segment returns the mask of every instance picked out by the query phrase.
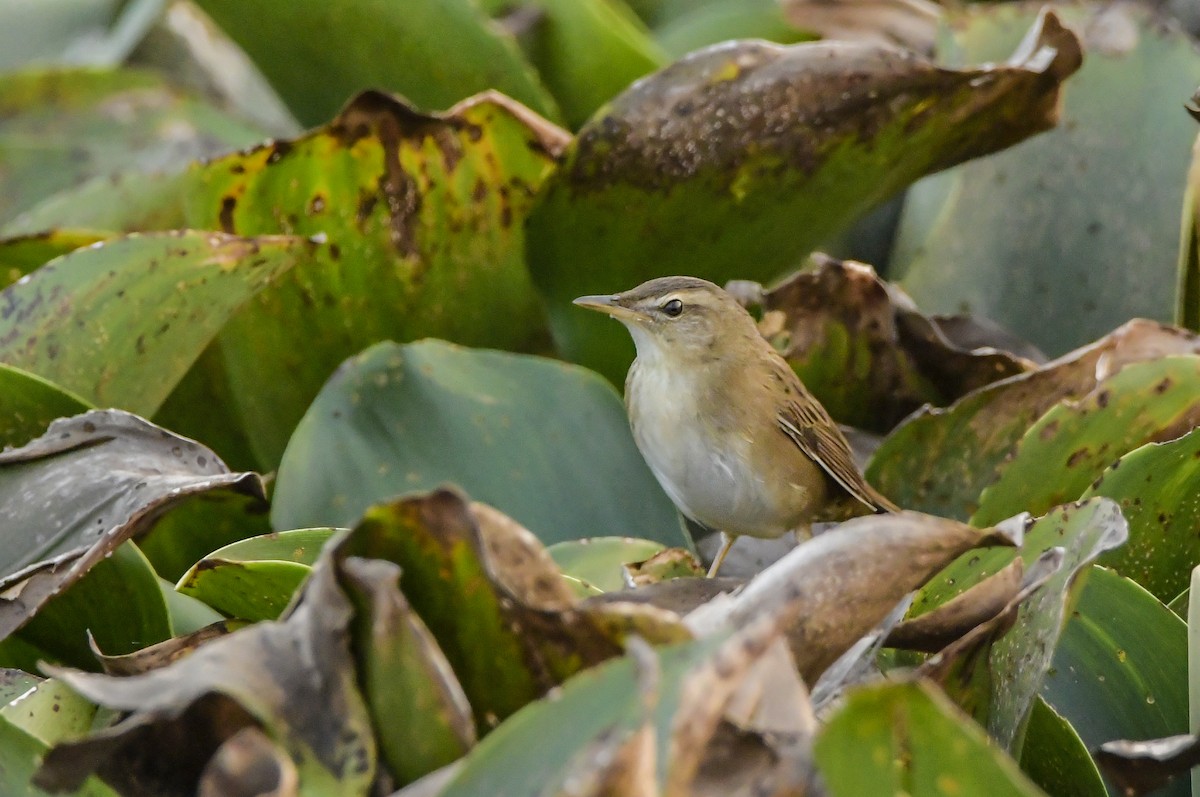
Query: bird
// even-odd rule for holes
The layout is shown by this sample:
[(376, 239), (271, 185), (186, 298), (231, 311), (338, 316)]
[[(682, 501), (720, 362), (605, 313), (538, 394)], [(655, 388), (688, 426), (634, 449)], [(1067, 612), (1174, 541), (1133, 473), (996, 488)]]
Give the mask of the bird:
[(839, 521), (862, 515), (900, 511), (899, 507), (869, 484), (854, 463), (849, 444), (834, 420), (782, 357), (760, 333), (753, 317), (732, 295), (710, 281), (686, 276), (658, 277), (619, 294), (579, 296), (573, 304), (611, 316), (629, 329), (637, 354), (627, 373), (625, 403), (635, 443), (663, 490), (685, 516), (722, 534), (722, 545), (707, 574), (713, 578), (738, 537), (777, 538), (790, 531), (804, 537), (813, 522)]

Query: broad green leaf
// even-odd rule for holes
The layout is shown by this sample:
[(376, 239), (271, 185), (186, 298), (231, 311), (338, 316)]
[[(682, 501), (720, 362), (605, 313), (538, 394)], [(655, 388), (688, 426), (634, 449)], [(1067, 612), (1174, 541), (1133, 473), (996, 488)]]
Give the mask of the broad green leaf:
[(1133, 580), (1164, 602), (1172, 600), (1188, 587), (1191, 571), (1200, 560), (1200, 540), (1194, 531), (1200, 527), (1200, 509), (1195, 501), (1200, 489), (1200, 431), (1193, 430), (1177, 440), (1145, 445), (1126, 454), (1109, 466), (1083, 495), (1087, 497), (1102, 495), (1117, 501), (1130, 525), (1130, 540), (1126, 545), (1105, 555), (1100, 563)]
[[(1007, 748), (1016, 749), (1031, 704), (1041, 688), (1077, 588), (1078, 573), (1088, 573), (1088, 566), (1098, 555), (1123, 543), (1129, 530), (1115, 503), (1101, 497), (1090, 501), (1057, 507), (1030, 525), (1019, 553), (1028, 571), (1032, 570), (1037, 559), (1052, 548), (1061, 549), (1062, 561), (1046, 582), (1020, 606), (1012, 628), (1002, 637), (989, 643), (988, 658), (973, 665), (983, 672), (966, 687), (959, 698), (988, 729), (991, 736)], [(993, 549), (966, 554), (941, 572), (917, 593), (910, 613), (922, 614), (948, 601), (1008, 564), (1014, 556), (1010, 550)]]
[[(1200, 422), (1200, 356), (1185, 356), (1132, 365), (1099, 385), (1094, 391), (1078, 401), (1065, 401), (1052, 408), (1028, 429), (1009, 457), (999, 467), (999, 477), (981, 493), (979, 505), (970, 522), (984, 527), (1025, 510), (1037, 516), (1055, 505), (1080, 497), (1105, 469), (1126, 453), (1149, 442), (1168, 440), (1189, 431)], [(1183, 573), (1174, 589), (1183, 588)]]
[[(273, 233), (321, 236), (329, 243), (235, 318), (220, 335), (221, 354), (238, 415), (263, 469), (275, 468), (296, 425), (321, 386), (342, 360), (383, 339), (408, 340), (429, 336), (505, 348), (528, 348), (542, 334), (543, 322), (524, 262), (524, 217), (566, 134), (501, 95), (490, 93), (468, 100), (443, 115), (425, 116), (392, 97), (371, 91), (356, 98), (328, 125), (293, 141), (281, 141), (194, 167), (186, 197), (188, 224), (246, 235)], [(321, 330), (306, 346), (296, 346), (297, 329)], [(213, 424), (229, 422), (217, 414)]]
[(96, 707), (55, 679), (41, 680), (32, 688), (8, 702), (0, 710), (0, 717), (25, 731), (45, 745), (53, 745), (62, 740), (81, 735), (91, 729)]
[(174, 637), (187, 635), (225, 619), (221, 614), (202, 602), (175, 591), (173, 583), (160, 576), (158, 578), (159, 586), (164, 598), (171, 625), (171, 635)]
[(347, 557), (339, 562), (340, 581), (356, 610), (352, 627), (352, 644), (367, 705), (371, 713), (382, 757), (401, 786), (458, 759), (474, 745), (476, 737), (471, 707), (447, 659), (429, 631), (399, 589), (400, 568), (391, 562)]
[[(497, 30), (472, 0), (407, 0), (402, 4), (380, 0), (342, 0), (335, 5), (319, 0), (261, 0), (256, 4), (251, 25), (241, 0), (198, 0), (198, 5), (219, 24), (232, 39), (245, 50), (303, 125), (325, 122), (352, 95), (369, 87), (400, 93), (424, 110), (444, 109), (470, 95), (489, 89), (501, 91), (548, 117), (555, 116), (554, 103), (510, 37)], [(452, 53), (445, 48), (452, 42)]]
[(251, 622), (278, 618), (309, 574), (322, 546), (334, 533), (334, 529), (301, 529), (269, 534), (232, 543), (207, 555), (180, 578), (176, 589), (182, 594), (192, 597), (229, 616)]
[(280, 466), (272, 511), (273, 525), (280, 529), (322, 525), (348, 526), (370, 505), (395, 495), (453, 483), (532, 530), (546, 544), (583, 537), (632, 535), (673, 545), (688, 545), (675, 510), (636, 451), (620, 399), (600, 377), (578, 367), (531, 356), (461, 348), (438, 341), (421, 341), (406, 345), (378, 344), (339, 368), (299, 425)]
[(109, 234), (86, 230), (72, 229), (55, 229), (40, 233), (23, 235), (0, 240), (0, 286), (5, 287), (50, 261), (77, 249), (107, 239)]
[(100, 650), (107, 654), (125, 654), (170, 638), (173, 631), (168, 610), (157, 577), (149, 563), (133, 543), (126, 542), (90, 568), (80, 579), (44, 604), (27, 624), (17, 632), (20, 639), (35, 646), (52, 660), (86, 669), (98, 669), (98, 664), (89, 646), (89, 633)]
[[(1189, 596), (1182, 612), (1176, 610), (1176, 614), (1186, 622), (1189, 723), (1189, 729), (1200, 727), (1200, 600), (1192, 601), (1190, 597), (1193, 594), (1200, 595), (1200, 565), (1193, 569), (1187, 595)], [(1200, 770), (1193, 770), (1191, 777), (1193, 795), (1200, 793)]]
[[(1047, 703), (1070, 722), (1090, 750), (1109, 740), (1159, 738), (1188, 732), (1187, 636), (1184, 622), (1137, 584), (1104, 568), (1094, 567), (1063, 633), (1041, 692)], [(1180, 780), (1160, 794), (1181, 797), (1189, 794), (1186, 781)]]
[(618, 0), (533, 0), (518, 6), (523, 13), (541, 14), (521, 41), (523, 48), (558, 103), (568, 127), (577, 128), (599, 108), (635, 80), (663, 66), (667, 61), (666, 55), (652, 39), (640, 21)]
[[(0, 716), (0, 788), (4, 793), (26, 797), (50, 797), (50, 793), (31, 785), (32, 778), (48, 746), (6, 718)], [(77, 797), (117, 797), (118, 793), (94, 776), (81, 780), (73, 794)]]
[(1044, 794), (1019, 769), (1016, 763), (994, 744), (979, 726), (950, 703), (935, 686), (922, 683), (892, 683), (861, 688), (849, 693), (840, 709), (829, 719), (815, 741), (814, 757), (826, 786), (833, 797), (890, 797), (901, 793), (915, 797), (1003, 797), (1012, 796), (1033, 797)]
[(188, 187), (188, 171), (147, 173), (128, 171), (117, 174), (92, 178), (76, 187), (63, 190), (38, 203), (8, 222), (0, 225), (0, 234), (7, 236), (40, 236), (51, 230), (66, 228), (127, 232), (180, 229), (186, 226), (182, 202)]
[(44, 679), (25, 671), (14, 668), (1, 668), (0, 673), (0, 705), (5, 705), (29, 691)]
[[(17, 449), (0, 451), (0, 513), (5, 519), (5, 533), (0, 541), (0, 638), (6, 637), (34, 617), (50, 626), (34, 643), (45, 647), (60, 644), (81, 655), (88, 654), (83, 632), (90, 625), (104, 651), (120, 653), (155, 640), (154, 624), (144, 619), (148, 612), (161, 618), (158, 629), (170, 633), (156, 575), (136, 549), (117, 554), (122, 543), (147, 530), (159, 516), (189, 496), (215, 491), (228, 491), (264, 499), (261, 477), (250, 473), (232, 473), (206, 448), (123, 411), (102, 409), (55, 421), (42, 436)], [(67, 589), (101, 565), (105, 570), (94, 578), (98, 585), (88, 598)], [(71, 607), (53, 621), (38, 609), (52, 599)], [(106, 614), (145, 632), (137, 633), (103, 627)], [(97, 596), (124, 594), (131, 605)], [(80, 631), (76, 636), (59, 627), (62, 623)], [(150, 601), (145, 609), (137, 601)]]
[(626, 564), (645, 560), (666, 548), (661, 542), (624, 537), (599, 537), (564, 541), (548, 546), (547, 551), (557, 564), (577, 595), (582, 597), (625, 589), (622, 567)]
[(227, 561), (214, 556), (203, 560), (183, 576), (176, 588), (181, 594), (195, 598), (231, 618), (253, 622), (278, 619), (311, 572), (310, 566), (293, 562), (279, 561)]
[[(1200, 135), (1193, 146), (1192, 162), (1188, 174), (1183, 200), (1183, 213), (1177, 267), (1177, 287), (1175, 313), (1175, 322), (1191, 330), (1200, 330), (1200, 205), (1197, 201), (1197, 192), (1200, 186)], [(1198, 97), (1194, 95), (1191, 107), (1196, 109)]]
[(16, 214), (59, 191), (81, 184), (87, 178), (129, 170), (154, 171), (177, 167), (193, 159), (249, 145), (260, 139), (261, 134), (213, 107), (183, 95), (149, 72), (84, 70), (36, 71), (6, 75), (0, 86), (0, 178), (6, 189), (0, 197), (0, 222), (13, 218)]
[(207, 231), (127, 236), (68, 254), (6, 289), (1, 297), (8, 311), (0, 319), (0, 360), (43, 376), (101, 406), (116, 406), (147, 415), (153, 414), (220, 329), (247, 300), (311, 254), (317, 245), (303, 239), (278, 237), (242, 238)]
[(0, 365), (0, 448), (7, 446), (19, 446), (40, 435), (57, 418), (75, 415), (89, 409), (89, 405), (85, 400), (38, 376), (7, 365)]
[(948, 408), (918, 412), (893, 431), (874, 454), (865, 473), (870, 482), (902, 506), (943, 516), (966, 519), (977, 509), (980, 492), (994, 480), (997, 468), (1034, 422), (1061, 401), (1080, 398), (1094, 391), (1099, 383), (1133, 363), (1169, 356), (1200, 353), (1200, 339), (1191, 333), (1135, 319), (1095, 343), (1029, 373), (1011, 377), (968, 394)]
[(875, 204), (922, 175), (1010, 145), (1055, 124), (1058, 86), (1079, 65), (1078, 41), (1049, 14), (1041, 30), (1037, 57), (1012, 65), (950, 72), (897, 49), (839, 42), (779, 46), (756, 40), (701, 50), (636, 83), (584, 125), (529, 219), (529, 263), (536, 284), (543, 295), (556, 343), (568, 357), (598, 369), (615, 381), (623, 374), (633, 348), (618, 325), (571, 307), (570, 300), (584, 294), (615, 293), (662, 274), (691, 274), (722, 282), (731, 277), (764, 280), (774, 277)]
[[(1053, 356), (1086, 342), (1133, 316), (1170, 320), (1175, 307), (1178, 224), (1188, 158), (1197, 126), (1180, 107), (1200, 82), (1200, 61), (1187, 34), (1159, 22), (1155, 12), (1135, 4), (1115, 6), (1096, 2), (1061, 6), (1063, 20), (1081, 33), (1087, 57), (1065, 93), (1061, 124), (1052, 132), (1013, 151), (981, 159), (915, 185), (908, 194), (888, 273), (927, 311), (975, 313), (1027, 334), (1034, 343)], [(1003, 58), (1033, 20), (1039, 6), (1014, 3), (969, 3), (952, 13), (944, 54), (954, 62), (969, 63)], [(1147, 131), (1153, 131), (1153, 144), (1145, 144)]]
[(1043, 790), (1056, 797), (1105, 797), (1107, 793), (1104, 781), (1088, 750), (1070, 723), (1039, 697), (1034, 701), (1025, 734), (1020, 757), (1021, 769)]
[(185, 500), (156, 522), (149, 532), (138, 538), (138, 545), (153, 565), (157, 574), (175, 583), (197, 562), (217, 549), (239, 541), (271, 533), (266, 505), (255, 496), (224, 493), (198, 495)]

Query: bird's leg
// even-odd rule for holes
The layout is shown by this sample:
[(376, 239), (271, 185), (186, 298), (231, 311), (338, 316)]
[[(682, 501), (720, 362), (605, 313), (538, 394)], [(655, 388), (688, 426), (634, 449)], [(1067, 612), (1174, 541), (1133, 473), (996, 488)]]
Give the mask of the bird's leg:
[(715, 578), (723, 561), (736, 540), (738, 536), (721, 531), (722, 545), (707, 574), (708, 578)]

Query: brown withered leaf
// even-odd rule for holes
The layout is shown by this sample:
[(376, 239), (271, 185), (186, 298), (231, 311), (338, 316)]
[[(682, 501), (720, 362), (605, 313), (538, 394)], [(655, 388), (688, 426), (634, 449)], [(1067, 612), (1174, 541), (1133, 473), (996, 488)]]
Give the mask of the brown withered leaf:
[(694, 553), (682, 548), (668, 548), (643, 561), (623, 564), (623, 569), (627, 583), (634, 587), (666, 582), (673, 579), (705, 577), (706, 571)]
[(883, 432), (924, 404), (945, 405), (974, 389), (1035, 368), (1033, 361), (990, 347), (966, 349), (950, 341), (941, 331), (940, 323), (921, 314), (902, 290), (881, 280), (869, 265), (815, 254), (814, 268), (797, 273), (761, 295), (762, 331), (839, 422)]
[(1116, 784), (1123, 794), (1133, 797), (1155, 791), (1200, 764), (1200, 738), (1189, 733), (1160, 739), (1144, 740), (1116, 740), (1104, 743), (1092, 755), (1109, 780)]
[(1007, 566), (933, 610), (903, 622), (888, 634), (884, 645), (894, 648), (932, 653), (939, 651), (979, 625), (993, 618), (1005, 609), (1022, 588), (1025, 563), (1018, 556)]
[(695, 633), (703, 635), (724, 627), (740, 627), (759, 617), (772, 618), (784, 632), (805, 683), (815, 682), (822, 672), (886, 616), (906, 594), (920, 586), (965, 551), (980, 546), (1018, 544), (1009, 533), (991, 529), (979, 529), (949, 520), (912, 512), (856, 518), (801, 545), (753, 579), (735, 596), (720, 596), (689, 614), (684, 620)]
[(237, 621), (221, 621), (199, 629), (191, 633), (169, 639), (128, 654), (111, 656), (103, 654), (89, 633), (89, 643), (105, 674), (116, 676), (126, 676), (139, 674), (163, 667), (192, 653), (201, 645), (207, 642), (224, 636), (244, 624)]
[(190, 496), (213, 491), (232, 491), (265, 503), (264, 484), (255, 473), (232, 473), (210, 449), (121, 410), (96, 410), (53, 422), (45, 434), (19, 448), (0, 452), (0, 513), (5, 519), (5, 531), (0, 543), (0, 640), (26, 623), (46, 601), (72, 584), (122, 543), (148, 530), (164, 512)]

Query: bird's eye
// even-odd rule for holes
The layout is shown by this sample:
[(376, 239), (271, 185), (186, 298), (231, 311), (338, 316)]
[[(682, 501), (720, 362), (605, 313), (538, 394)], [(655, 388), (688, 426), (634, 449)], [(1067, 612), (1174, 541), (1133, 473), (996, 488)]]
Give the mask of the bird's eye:
[(661, 310), (669, 317), (677, 317), (683, 312), (683, 303), (678, 299), (672, 299), (661, 306)]

